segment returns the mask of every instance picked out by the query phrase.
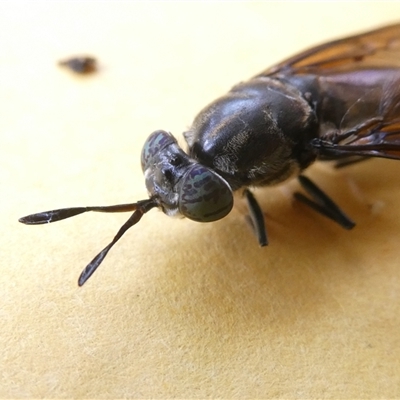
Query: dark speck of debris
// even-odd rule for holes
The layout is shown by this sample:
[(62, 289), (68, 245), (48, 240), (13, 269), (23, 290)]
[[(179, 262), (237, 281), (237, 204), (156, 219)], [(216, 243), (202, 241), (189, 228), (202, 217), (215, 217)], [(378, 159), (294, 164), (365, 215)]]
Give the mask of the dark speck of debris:
[(65, 60), (60, 61), (59, 64), (60, 66), (64, 66), (68, 68), (74, 72), (78, 74), (89, 74), (93, 73), (97, 71), (97, 61), (95, 58), (86, 56), (80, 56), (76, 57), (72, 57)]

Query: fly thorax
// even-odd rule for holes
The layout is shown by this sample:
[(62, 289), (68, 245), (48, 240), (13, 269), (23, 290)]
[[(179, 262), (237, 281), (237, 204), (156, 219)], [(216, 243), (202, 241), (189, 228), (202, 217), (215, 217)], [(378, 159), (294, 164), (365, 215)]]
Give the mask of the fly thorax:
[(201, 163), (211, 167), (225, 178), (235, 190), (242, 186), (275, 184), (291, 177), (301, 169), (295, 151), (303, 139), (304, 133), (309, 127), (314, 115), (310, 106), (298, 90), (282, 83), (278, 80), (265, 77), (258, 77), (236, 86), (227, 94), (209, 105), (196, 117), (191, 128), (185, 135), (189, 148), (189, 155)]

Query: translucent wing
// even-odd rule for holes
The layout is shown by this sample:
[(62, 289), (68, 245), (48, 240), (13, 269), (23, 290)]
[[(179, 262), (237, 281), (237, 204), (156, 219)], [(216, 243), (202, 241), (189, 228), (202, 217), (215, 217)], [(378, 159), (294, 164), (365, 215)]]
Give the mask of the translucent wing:
[(259, 75), (268, 76), (280, 73), (291, 74), (299, 74), (308, 73), (322, 75), (338, 72), (354, 71), (358, 69), (377, 68), (381, 67), (388, 68), (400, 68), (400, 24), (396, 24), (362, 34), (326, 43), (307, 50), (284, 61), (265, 71)]
[[(312, 141), (312, 145), (316, 148), (321, 158), (337, 158), (358, 156), (363, 157), (378, 157), (400, 159), (400, 23), (358, 35), (326, 43), (307, 50), (259, 74), (263, 76), (281, 75), (286, 76), (309, 74), (320, 76), (322, 82), (331, 81), (330, 94), (335, 98), (333, 94), (337, 89), (338, 102), (326, 109), (325, 114), (331, 113), (331, 120), (335, 120), (334, 114), (337, 110), (340, 102), (348, 107), (344, 115), (338, 113), (340, 120), (337, 131), (324, 134)], [(362, 93), (354, 103), (345, 104), (350, 96), (344, 97), (340, 95), (340, 83), (333, 83), (338, 75), (347, 80), (346, 84), (353, 87), (354, 91)], [(375, 80), (374, 75), (378, 74), (382, 77), (381, 83), (371, 87), (371, 81)]]
[[(377, 73), (381, 78), (372, 88), (351, 86), (349, 81), (358, 76), (365, 76), (373, 81), (373, 71), (367, 70), (347, 73), (348, 81), (353, 93), (363, 92), (362, 96), (356, 96), (357, 100), (350, 105), (342, 117), (337, 131), (321, 133), (319, 138), (313, 139), (312, 144), (318, 151), (320, 157), (338, 157), (349, 156), (378, 157), (396, 159), (400, 159), (400, 68), (394, 69), (386, 69), (382, 68)], [(334, 109), (330, 113), (334, 115)], [(341, 99), (345, 104), (345, 99)]]
[(348, 133), (336, 136), (336, 138), (324, 137), (313, 139), (311, 144), (318, 150), (320, 156), (328, 158), (336, 158), (357, 156), (368, 157), (376, 157), (400, 160), (400, 120), (390, 125), (372, 130), (363, 131), (363, 130), (355, 132), (348, 137)]
[[(312, 140), (311, 144), (317, 149), (320, 157), (334, 158), (347, 156), (378, 157), (394, 159), (400, 159), (400, 70), (394, 74), (398, 76), (395, 80), (385, 79), (381, 86), (365, 92), (365, 95), (350, 107), (342, 119), (340, 128), (337, 132), (321, 134), (320, 137)], [(375, 108), (370, 107), (370, 103), (363, 97), (368, 97), (374, 99), (375, 97), (379, 100), (371, 103), (377, 107)], [(352, 125), (352, 121), (356, 123)]]

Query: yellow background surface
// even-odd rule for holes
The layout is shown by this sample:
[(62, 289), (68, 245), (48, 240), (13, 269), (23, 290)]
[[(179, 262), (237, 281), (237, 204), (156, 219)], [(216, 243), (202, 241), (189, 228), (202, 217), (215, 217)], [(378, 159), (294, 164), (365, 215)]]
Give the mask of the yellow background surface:
[[(88, 214), (50, 225), (32, 227), (19, 224), (17, 218), (30, 213), (67, 206), (116, 204), (143, 199), (147, 197), (140, 165), (141, 147), (148, 134), (157, 129), (167, 129), (179, 137), (202, 107), (226, 91), (234, 84), (311, 45), (400, 20), (400, 3), (244, 3), (16, 2), (0, 2), (0, 181), (1, 185), (0, 306), (0, 397), (14, 398), (273, 398), (400, 398), (400, 185), (400, 162), (377, 160), (336, 171), (326, 165), (312, 167), (308, 174), (356, 220), (358, 226), (350, 233), (291, 200), (291, 193), (299, 187), (297, 183), (256, 192), (266, 215), (271, 246), (260, 250), (244, 219), (245, 207), (240, 197), (230, 216), (213, 224), (199, 224), (185, 220), (175, 220), (153, 210), (119, 242), (86, 285), (78, 289), (76, 282), (81, 270), (111, 239), (128, 215)], [(83, 52), (99, 57), (100, 73), (82, 78), (58, 67), (57, 60)]]

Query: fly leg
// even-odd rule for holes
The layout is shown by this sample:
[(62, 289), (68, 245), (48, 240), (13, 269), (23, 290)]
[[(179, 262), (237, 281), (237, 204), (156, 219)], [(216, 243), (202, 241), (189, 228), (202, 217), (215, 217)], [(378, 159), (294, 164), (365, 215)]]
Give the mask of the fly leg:
[(294, 197), (298, 200), (302, 202), (321, 214), (330, 219), (334, 221), (340, 225), (344, 228), (349, 230), (353, 228), (355, 224), (330, 198), (309, 179), (304, 176), (300, 175), (298, 178), (301, 185), (312, 198), (310, 199), (302, 194), (298, 192), (294, 192)]
[(268, 245), (268, 241), (263, 212), (262, 211), (256, 199), (253, 194), (249, 189), (245, 189), (243, 193), (246, 198), (249, 211), (249, 215), (248, 219), (257, 237), (260, 246), (264, 246)]

